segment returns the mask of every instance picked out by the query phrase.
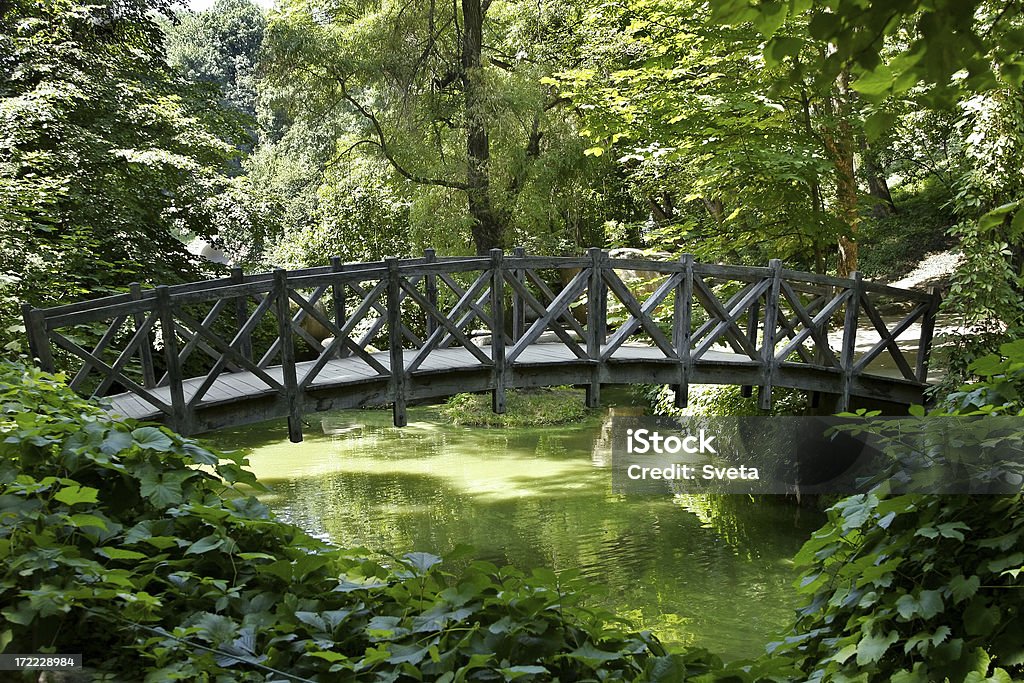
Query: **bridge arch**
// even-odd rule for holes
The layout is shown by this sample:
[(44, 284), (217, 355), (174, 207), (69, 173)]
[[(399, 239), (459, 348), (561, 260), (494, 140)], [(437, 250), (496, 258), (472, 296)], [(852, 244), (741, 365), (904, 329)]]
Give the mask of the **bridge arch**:
[[(134, 283), (128, 293), (45, 309), (23, 308), (31, 352), (43, 368), (72, 367), (69, 383), (78, 393), (107, 399), (112, 413), (160, 421), (187, 435), (277, 417), (288, 417), (290, 439), (300, 440), (303, 413), (391, 402), (396, 426), (405, 425), (407, 402), (471, 391), (492, 391), (494, 411), (503, 412), (507, 388), (565, 384), (586, 385), (588, 404), (597, 406), (601, 384), (657, 383), (674, 385), (677, 405), (685, 405), (690, 383), (758, 386), (760, 406), (769, 408), (775, 386), (837, 395), (840, 410), (855, 396), (909, 404), (922, 399), (939, 294), (899, 289), (853, 277), (837, 278), (785, 269), (778, 259), (763, 267), (696, 263), (688, 254), (675, 261), (611, 258), (606, 251), (591, 248), (584, 257), (531, 256), (518, 249), (508, 255), (497, 249), (484, 257), (438, 257), (429, 249), (423, 257), (367, 263), (343, 263), (335, 256), (330, 266), (248, 275), (236, 268), (228, 278), (145, 289)], [(640, 270), (654, 278), (640, 288), (623, 274)], [(313, 321), (331, 336), (322, 339), (306, 329)], [(881, 313), (897, 316), (891, 328)], [(878, 370), (882, 357), (893, 367)]]

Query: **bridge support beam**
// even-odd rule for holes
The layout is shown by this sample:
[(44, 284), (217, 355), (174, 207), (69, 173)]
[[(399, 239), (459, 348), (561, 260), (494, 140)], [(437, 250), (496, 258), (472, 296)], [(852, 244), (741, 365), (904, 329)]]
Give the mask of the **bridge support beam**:
[(590, 248), (588, 252), (590, 259), (590, 274), (587, 293), (587, 318), (586, 337), (587, 356), (594, 364), (591, 375), (591, 381), (586, 390), (586, 405), (590, 408), (596, 408), (600, 405), (601, 375), (601, 351), (607, 335), (607, 290), (604, 279), (603, 270), (607, 265), (607, 255), (599, 248)]
[(406, 376), (402, 343), (401, 302), (401, 288), (399, 266), (399, 258), (390, 258), (386, 260), (387, 266), (387, 320), (389, 336), (389, 352), (391, 377), (390, 390), (392, 397), (393, 423), (397, 428), (407, 426), (406, 396)]
[(843, 372), (841, 392), (836, 407), (836, 412), (843, 412), (849, 410), (855, 362), (856, 342), (860, 302), (863, 294), (863, 288), (862, 275), (857, 270), (849, 275), (853, 282), (849, 290), (847, 305), (844, 321), (844, 329), (840, 363)]
[(492, 249), (490, 253), (491, 263), (491, 312), (492, 316), (491, 345), (493, 368), (492, 411), (497, 414), (504, 414), (506, 410), (506, 398), (505, 394), (507, 378), (506, 374), (505, 347), (505, 324), (503, 264), (503, 253), (501, 249)]
[(289, 440), (293, 443), (299, 443), (303, 441), (302, 426), (302, 396), (298, 388), (294, 345), (292, 337), (292, 320), (286, 270), (277, 268), (274, 272), (274, 278), (277, 300), (276, 300), (279, 335), (281, 346), (282, 376), (288, 408), (288, 430)]
[(778, 363), (775, 356), (775, 349), (778, 333), (778, 320), (780, 297), (782, 264), (780, 259), (770, 259), (769, 266), (772, 272), (771, 283), (765, 295), (763, 338), (761, 353), (761, 369), (762, 381), (759, 390), (759, 407), (763, 410), (770, 410), (772, 403), (772, 389), (774, 384)]

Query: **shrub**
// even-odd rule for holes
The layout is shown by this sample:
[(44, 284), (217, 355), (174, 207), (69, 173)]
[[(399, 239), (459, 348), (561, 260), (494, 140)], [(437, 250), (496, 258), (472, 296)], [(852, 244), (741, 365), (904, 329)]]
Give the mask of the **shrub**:
[(458, 394), (450, 398), (440, 412), (455, 425), (506, 427), (524, 427), (565, 424), (581, 421), (594, 412), (585, 406), (585, 391), (566, 387), (555, 387), (524, 390), (509, 390), (506, 394), (506, 413), (497, 415), (492, 411), (490, 394)]

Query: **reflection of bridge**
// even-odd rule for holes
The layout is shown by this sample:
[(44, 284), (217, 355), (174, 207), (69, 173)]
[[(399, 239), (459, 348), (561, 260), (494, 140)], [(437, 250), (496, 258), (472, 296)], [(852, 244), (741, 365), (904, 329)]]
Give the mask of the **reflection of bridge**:
[[(897, 289), (855, 278), (843, 279), (787, 270), (775, 259), (766, 267), (699, 264), (688, 256), (672, 262), (613, 258), (595, 248), (582, 258), (526, 256), (518, 249), (510, 257), (495, 249), (488, 257), (435, 257), (343, 264), (336, 257), (328, 267), (245, 275), (237, 268), (229, 278), (145, 290), (47, 309), (24, 309), (32, 351), (45, 369), (72, 366), (71, 386), (80, 393), (109, 398), (111, 411), (130, 417), (161, 420), (184, 434), (287, 415), (291, 439), (301, 440), (301, 415), (308, 411), (392, 402), (395, 425), (404, 425), (407, 401), (471, 391), (492, 390), (494, 410), (503, 413), (506, 388), (564, 384), (587, 385), (589, 404), (597, 404), (601, 383), (659, 383), (675, 385), (677, 403), (685, 405), (689, 383), (758, 385), (761, 406), (770, 406), (773, 386), (836, 394), (841, 409), (855, 396), (904, 403), (919, 401), (925, 384), (938, 295)], [(858, 321), (867, 318), (873, 329), (871, 347), (858, 346)], [(919, 330), (910, 360), (899, 346), (911, 326)], [(899, 321), (890, 329), (879, 311), (898, 311)], [(877, 367), (882, 355), (896, 368), (896, 377)], [(644, 271), (651, 280), (624, 279), (625, 271)]]

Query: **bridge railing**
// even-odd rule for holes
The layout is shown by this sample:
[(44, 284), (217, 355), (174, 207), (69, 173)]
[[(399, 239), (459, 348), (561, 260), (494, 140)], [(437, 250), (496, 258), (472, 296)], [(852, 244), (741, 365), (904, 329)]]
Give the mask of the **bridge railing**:
[[(395, 405), (395, 423), (403, 423), (411, 377), (443, 369), (453, 350), (461, 350), (460, 359), (490, 373), (495, 411), (503, 412), (505, 389), (517, 368), (536, 362), (529, 351), (546, 342), (558, 343), (566, 363), (578, 364), (591, 404), (596, 405), (608, 363), (627, 362), (624, 351), (643, 347), (642, 360), (674, 367), (677, 404), (684, 406), (695, 367), (715, 360), (756, 367), (761, 406), (767, 407), (784, 368), (806, 367), (836, 378), (843, 408), (860, 378), (886, 359), (904, 382), (924, 385), (939, 295), (872, 284), (859, 277), (837, 278), (784, 269), (777, 259), (762, 267), (701, 264), (688, 255), (674, 261), (616, 258), (597, 248), (578, 258), (531, 256), (518, 249), (508, 254), (496, 250), (484, 257), (437, 257), (431, 249), (421, 258), (347, 264), (334, 257), (329, 266), (249, 275), (236, 268), (228, 278), (147, 289), (134, 283), (128, 293), (46, 309), (23, 309), (32, 352), (45, 369), (68, 368), (71, 387), (86, 395), (132, 394), (144, 411), (159, 413), (184, 433), (192, 430), (201, 404), (237, 400), (216, 381), (225, 374), (280, 403), (296, 433), (307, 393), (334, 380), (332, 360), (350, 358), (362, 361), (345, 367), (371, 381), (387, 380), (386, 397)], [(916, 346), (909, 360), (903, 347), (913, 332)], [(858, 330), (865, 321), (876, 334), (870, 337)]]

